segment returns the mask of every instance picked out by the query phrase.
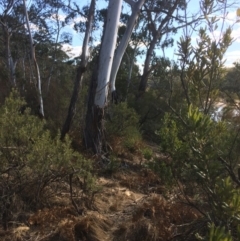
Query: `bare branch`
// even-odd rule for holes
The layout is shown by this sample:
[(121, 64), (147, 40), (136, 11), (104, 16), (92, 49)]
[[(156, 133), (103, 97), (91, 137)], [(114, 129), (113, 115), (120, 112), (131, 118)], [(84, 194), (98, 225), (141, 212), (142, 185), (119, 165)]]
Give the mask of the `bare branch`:
[(132, 9), (133, 7), (136, 2), (135, 2), (132, 0), (123, 0), (131, 6)]

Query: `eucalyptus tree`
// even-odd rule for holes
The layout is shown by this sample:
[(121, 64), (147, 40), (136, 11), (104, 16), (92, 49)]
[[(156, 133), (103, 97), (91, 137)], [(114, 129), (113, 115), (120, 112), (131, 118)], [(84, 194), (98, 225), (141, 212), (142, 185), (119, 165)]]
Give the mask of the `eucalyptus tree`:
[[(127, 22), (125, 31), (115, 52), (113, 63), (111, 71), (110, 81), (111, 83), (111, 92), (114, 100), (115, 99), (117, 98), (116, 93), (116, 89), (115, 85), (117, 73), (119, 69), (122, 59), (130, 40), (131, 40), (131, 36), (134, 28), (137, 22), (138, 17), (140, 13), (140, 11), (143, 5), (146, 0), (140, 0), (136, 1), (130, 0), (124, 0), (130, 5), (131, 9), (131, 14)], [(131, 69), (130, 67), (130, 72), (128, 73), (131, 73)]]
[(116, 47), (117, 34), (118, 30), (119, 21), (122, 8), (122, 0), (117, 1), (113, 0), (109, 0), (107, 16), (107, 19), (100, 51), (99, 60), (96, 73), (93, 75), (89, 97), (87, 114), (86, 118), (85, 137), (85, 143), (87, 148), (91, 148), (97, 153), (102, 153), (104, 135), (103, 122), (104, 113), (104, 109), (106, 105), (108, 95), (110, 78), (111, 71), (114, 55), (114, 51)]
[(147, 37), (147, 50), (144, 64), (143, 73), (140, 81), (139, 88), (139, 94), (145, 92), (147, 87), (148, 78), (154, 65), (151, 63), (154, 58), (155, 52), (154, 53), (156, 46), (163, 48), (167, 45), (172, 44), (172, 39), (167, 39), (167, 41), (163, 41), (164, 36), (166, 38), (168, 34), (172, 33), (176, 33), (177, 29), (178, 29), (185, 25), (183, 17), (183, 11), (187, 6), (187, 2), (184, 0), (160, 1), (152, 0), (148, 0), (144, 5), (143, 13), (147, 22), (147, 30), (148, 28)]
[(23, 3), (25, 15), (27, 28), (28, 30), (31, 53), (31, 58), (34, 64), (35, 70), (36, 70), (37, 80), (38, 97), (39, 105), (39, 112), (42, 117), (44, 117), (44, 108), (43, 104), (42, 87), (42, 82), (39, 67), (36, 57), (35, 50), (35, 44), (32, 35), (31, 31), (29, 18), (27, 9), (26, 4), (26, 0), (23, 0)]

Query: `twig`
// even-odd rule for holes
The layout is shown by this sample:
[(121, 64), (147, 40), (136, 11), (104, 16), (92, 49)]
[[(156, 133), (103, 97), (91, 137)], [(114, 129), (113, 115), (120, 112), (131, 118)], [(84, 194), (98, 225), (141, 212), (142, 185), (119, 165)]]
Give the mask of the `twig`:
[(80, 214), (81, 216), (82, 212), (81, 209), (80, 211), (76, 203), (73, 198), (72, 184), (72, 180), (74, 173), (70, 173), (72, 174), (69, 174), (69, 178), (70, 192), (70, 196), (72, 204), (76, 210), (78, 214)]

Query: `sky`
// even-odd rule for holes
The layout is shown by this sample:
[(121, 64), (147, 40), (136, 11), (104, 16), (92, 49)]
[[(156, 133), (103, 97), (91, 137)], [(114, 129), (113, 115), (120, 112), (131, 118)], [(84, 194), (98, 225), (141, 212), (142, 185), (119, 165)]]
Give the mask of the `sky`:
[[(236, 6), (234, 6), (229, 9), (225, 20), (224, 29), (228, 26), (232, 26), (232, 37), (234, 40), (232, 44), (228, 49), (225, 55), (226, 60), (225, 65), (227, 67), (233, 67), (233, 62), (240, 61), (240, 17), (237, 23)], [(72, 44), (70, 45), (65, 44), (63, 47), (64, 50), (70, 50), (69, 53), (70, 56), (73, 57), (79, 56), (81, 52), (81, 47), (84, 35), (83, 33), (78, 33), (72, 29), (73, 23), (62, 30), (72, 34)], [(176, 52), (177, 50), (177, 42), (183, 33), (183, 30), (180, 30), (174, 37), (174, 46), (165, 50), (165, 56), (172, 60), (172, 59), (177, 60)], [(188, 13), (193, 14), (199, 11), (199, 5), (195, 3), (199, 1), (194, 0), (190, 0), (189, 6)], [(107, 6), (107, 1), (103, 0), (97, 0), (97, 10)], [(94, 37), (95, 41), (93, 44), (95, 45), (99, 42), (98, 38), (100, 38), (101, 32), (94, 33)], [(80, 7), (83, 5), (89, 5), (91, 0), (81, 0)], [(214, 33), (215, 38), (219, 38), (220, 34), (220, 26)], [(197, 36), (194, 32), (192, 36), (193, 41), (193, 45), (196, 44)], [(144, 58), (138, 58), (138, 63), (140, 66), (143, 64)], [(157, 51), (157, 55), (161, 56), (163, 55), (162, 51)], [(85, 21), (82, 17), (74, 20), (77, 21)], [(127, 4), (123, 10), (128, 11)], [(65, 18), (61, 14), (60, 17)], [(218, 25), (221, 25), (220, 20)], [(219, 16), (220, 18), (220, 13)]]

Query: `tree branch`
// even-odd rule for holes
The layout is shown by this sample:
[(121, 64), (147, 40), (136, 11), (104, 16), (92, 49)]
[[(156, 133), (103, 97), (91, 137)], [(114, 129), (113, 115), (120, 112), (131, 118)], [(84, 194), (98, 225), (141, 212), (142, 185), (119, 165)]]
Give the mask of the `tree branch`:
[(132, 0), (123, 0), (131, 6), (132, 9), (133, 7), (136, 2), (135, 2)]
[(218, 158), (224, 165), (227, 171), (234, 182), (239, 186), (240, 186), (240, 181), (236, 175), (235, 174), (232, 168), (227, 162), (227, 161), (223, 159), (223, 158), (219, 156)]

